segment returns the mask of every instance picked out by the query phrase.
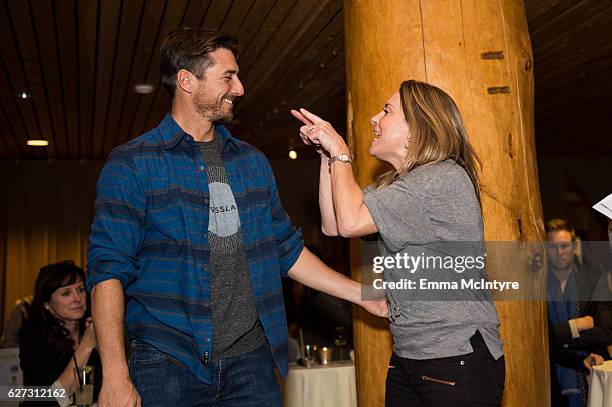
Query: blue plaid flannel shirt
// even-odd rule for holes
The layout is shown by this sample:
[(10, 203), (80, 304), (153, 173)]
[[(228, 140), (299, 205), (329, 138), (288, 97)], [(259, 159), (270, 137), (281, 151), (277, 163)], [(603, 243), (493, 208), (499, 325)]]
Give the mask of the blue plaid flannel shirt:
[[(169, 113), (156, 128), (112, 151), (100, 175), (97, 186), (96, 213), (92, 226), (88, 256), (88, 291), (97, 283), (110, 279), (117, 279), (122, 283), (126, 296), (126, 330), (129, 338), (137, 338), (170, 355), (182, 363), (202, 382), (211, 383), (211, 372), (208, 363), (212, 354), (212, 328), (210, 302), (210, 250), (208, 242), (209, 194), (205, 162), (193, 138), (182, 130)], [(271, 167), (263, 154), (251, 145), (235, 138), (222, 126), (216, 126), (216, 134), (223, 139), (222, 156), (229, 182), (238, 206), (244, 245), (256, 308), (276, 365), (284, 376), (287, 371), (287, 330), (280, 275), (286, 275), (301, 253), (303, 246), (300, 231), (293, 226), (280, 201)]]

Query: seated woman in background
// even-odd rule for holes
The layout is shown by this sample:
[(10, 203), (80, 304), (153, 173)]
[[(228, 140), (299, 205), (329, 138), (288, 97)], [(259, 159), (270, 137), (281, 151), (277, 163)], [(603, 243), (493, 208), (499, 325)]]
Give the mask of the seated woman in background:
[[(73, 395), (79, 386), (75, 363), (79, 366), (95, 366), (94, 375), (97, 384), (101, 383), (101, 371), (99, 358), (95, 350), (97, 344), (93, 323), (88, 316), (88, 306), (87, 295), (84, 285), (85, 276), (83, 270), (69, 261), (42, 266), (36, 281), (35, 290), (29, 317), (20, 332), (20, 362), (25, 386), (51, 386), (65, 389), (68, 395)], [(37, 401), (21, 405), (59, 405), (54, 401), (44, 403)], [(95, 387), (95, 400), (100, 385)]]

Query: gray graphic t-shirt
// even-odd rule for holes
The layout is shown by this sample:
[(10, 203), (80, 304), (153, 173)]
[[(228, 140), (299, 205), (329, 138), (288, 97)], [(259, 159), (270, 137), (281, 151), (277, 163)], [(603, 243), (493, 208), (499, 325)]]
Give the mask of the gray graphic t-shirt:
[(210, 263), (211, 299), (211, 311), (213, 330), (213, 348), (212, 357), (213, 361), (226, 357), (236, 356), (253, 350), (265, 343), (266, 339), (255, 306), (250, 276), (244, 251), (238, 208), (226, 175), (225, 169), (220, 155), (221, 147), (221, 139), (217, 136), (214, 141), (198, 143), (205, 162), (209, 185), (210, 205), (208, 236), (211, 253)]

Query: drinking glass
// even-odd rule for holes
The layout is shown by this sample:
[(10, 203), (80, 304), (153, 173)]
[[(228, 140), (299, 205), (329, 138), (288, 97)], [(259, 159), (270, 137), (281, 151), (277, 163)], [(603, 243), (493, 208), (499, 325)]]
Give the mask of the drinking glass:
[(83, 366), (81, 367), (77, 367), (76, 372), (78, 376), (76, 387), (75, 398), (75, 402), (77, 406), (93, 406), (93, 388), (94, 370), (93, 366)]
[(314, 366), (316, 362), (315, 355), (316, 351), (314, 350), (312, 345), (307, 344), (306, 346), (305, 344), (305, 353), (304, 351), (305, 361), (306, 367), (310, 367)]
[(332, 350), (332, 348), (330, 348), (323, 346), (320, 350), (320, 356), (321, 364), (323, 365), (327, 365), (331, 364), (333, 355)]
[(340, 355), (340, 361), (344, 360), (343, 352), (343, 348), (348, 342), (348, 337), (346, 336), (345, 329), (343, 326), (335, 327), (336, 333), (334, 337), (334, 341), (335, 345), (339, 347)]

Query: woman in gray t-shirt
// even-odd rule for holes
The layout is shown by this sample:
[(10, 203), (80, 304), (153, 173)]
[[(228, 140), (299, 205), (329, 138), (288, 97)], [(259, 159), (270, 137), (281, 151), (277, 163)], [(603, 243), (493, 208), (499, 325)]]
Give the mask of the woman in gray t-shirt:
[(325, 121), (304, 109), (291, 113), (304, 123), (299, 133), (306, 144), (314, 144), (321, 155), (319, 203), (321, 208), (323, 233), (353, 238), (374, 233), (380, 233), (378, 269), (385, 274), (376, 288), (384, 288), (389, 302), (389, 319), (394, 345), (386, 382), (386, 406), (456, 407), (476, 405), (497, 406), (501, 404), (505, 372), (502, 343), (499, 336), (499, 321), (494, 304), (486, 291), (473, 283), (486, 281), (483, 227), (480, 205), (479, 183), (476, 168), (477, 158), (469, 142), (459, 110), (451, 97), (435, 86), (411, 80), (404, 82), (385, 104), (383, 111), (372, 118), (374, 138), (369, 151), (372, 156), (391, 165), (394, 169), (381, 176), (375, 184), (361, 190), (354, 177), (348, 148), (340, 135)]

